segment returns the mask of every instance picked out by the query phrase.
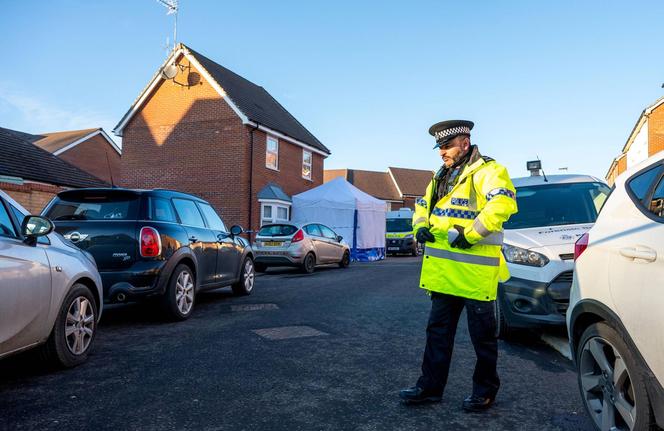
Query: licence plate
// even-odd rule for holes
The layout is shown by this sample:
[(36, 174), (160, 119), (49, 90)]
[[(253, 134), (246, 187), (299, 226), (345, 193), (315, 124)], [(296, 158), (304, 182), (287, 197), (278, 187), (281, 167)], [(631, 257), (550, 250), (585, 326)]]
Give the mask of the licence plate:
[(388, 251), (392, 251), (399, 250), (399, 247), (388, 247)]
[(282, 245), (282, 242), (273, 241), (269, 241), (267, 242), (263, 242), (264, 246), (273, 247), (278, 247)]

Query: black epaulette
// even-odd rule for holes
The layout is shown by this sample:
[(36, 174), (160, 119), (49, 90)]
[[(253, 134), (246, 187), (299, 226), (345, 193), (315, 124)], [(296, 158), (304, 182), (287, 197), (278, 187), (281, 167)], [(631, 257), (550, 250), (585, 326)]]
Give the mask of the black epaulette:
[(486, 163), (493, 161), (494, 161), (496, 160), (488, 156), (482, 156), (482, 158), (485, 162)]

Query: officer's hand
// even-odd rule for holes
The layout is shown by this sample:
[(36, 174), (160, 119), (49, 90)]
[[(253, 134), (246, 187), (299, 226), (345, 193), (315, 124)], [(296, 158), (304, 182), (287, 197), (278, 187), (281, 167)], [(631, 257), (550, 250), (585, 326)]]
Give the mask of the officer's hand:
[(435, 238), (433, 234), (431, 233), (427, 227), (423, 227), (419, 228), (416, 234), (416, 238), (417, 242), (421, 243), (430, 242), (435, 242)]
[(454, 225), (454, 228), (458, 231), (458, 235), (450, 245), (450, 246), (454, 248), (467, 249), (473, 246), (469, 243), (465, 237), (464, 233), (464, 229), (463, 227), (458, 225)]

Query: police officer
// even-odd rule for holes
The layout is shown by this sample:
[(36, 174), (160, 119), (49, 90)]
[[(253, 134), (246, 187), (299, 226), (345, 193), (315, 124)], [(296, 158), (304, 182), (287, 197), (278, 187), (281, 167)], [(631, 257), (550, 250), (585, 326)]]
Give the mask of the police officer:
[(470, 132), (474, 125), (471, 121), (453, 120), (437, 123), (430, 128), (429, 133), (434, 136), (444, 163), (428, 186), (425, 195), (417, 201), (413, 218), (413, 226), (418, 242), (426, 244), (419, 286), (431, 294), (432, 305), (427, 330), (427, 339), (422, 364), (422, 374), (414, 387), (400, 391), (399, 395), (407, 403), (440, 402), (447, 381), (457, 325), (462, 309), (466, 308), (469, 332), (477, 357), (473, 378), (473, 392), (462, 403), (463, 410), (480, 411), (490, 408), (495, 399), (500, 383), (496, 368), (497, 362), (497, 346), (495, 312), (494, 306), (499, 278), (503, 281), (510, 277), (501, 251), (503, 223), (517, 211), (515, 189), (505, 168), (490, 158), (481, 155), (477, 147), (470, 143)]

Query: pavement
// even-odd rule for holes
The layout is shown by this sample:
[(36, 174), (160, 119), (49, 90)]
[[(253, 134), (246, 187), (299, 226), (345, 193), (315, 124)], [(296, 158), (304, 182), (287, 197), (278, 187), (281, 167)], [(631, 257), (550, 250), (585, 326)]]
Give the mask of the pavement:
[(226, 289), (200, 294), (191, 320), (177, 323), (164, 322), (156, 311), (145, 305), (136, 304), (108, 307), (104, 312), (93, 352), (86, 363), (72, 370), (51, 370), (31, 352), (0, 361), (0, 430), (105, 430), (432, 430), (593, 430), (582, 406), (572, 363), (537, 337), (527, 336), (508, 343), (500, 341), (499, 373), (503, 382), (496, 404), (490, 411), (476, 415), (462, 412), (461, 400), (470, 393), (474, 354), (463, 315), (460, 322), (449, 380), (442, 403), (409, 407), (398, 401), (398, 391), (416, 382), (424, 346), (430, 300), (417, 286), (421, 258), (398, 257), (372, 263), (354, 263), (348, 268), (324, 267), (307, 276), (292, 269), (273, 269), (258, 278), (252, 296), (235, 297)]

